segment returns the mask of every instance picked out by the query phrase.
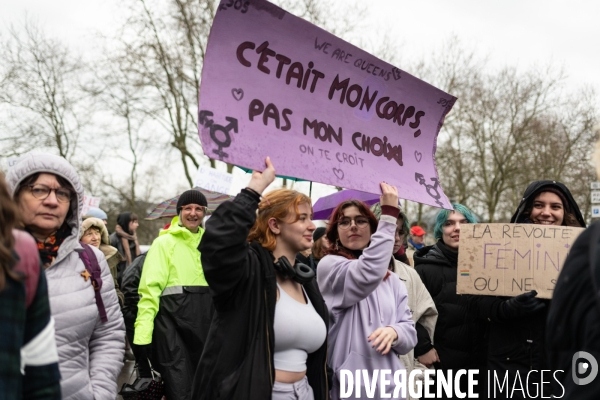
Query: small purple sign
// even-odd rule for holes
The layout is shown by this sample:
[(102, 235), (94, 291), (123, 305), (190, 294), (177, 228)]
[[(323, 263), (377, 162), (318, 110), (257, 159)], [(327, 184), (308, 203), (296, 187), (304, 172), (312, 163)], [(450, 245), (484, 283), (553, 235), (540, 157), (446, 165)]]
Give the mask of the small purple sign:
[(263, 170), (265, 156), (270, 156), (278, 174), (374, 193), (380, 193), (379, 182), (384, 181), (398, 187), (400, 197), (433, 206), (452, 208), (440, 185), (435, 163), (436, 139), (446, 115), (451, 109), (456, 98), (264, 0), (249, 0), (238, 2), (222, 0), (213, 23), (203, 68), (199, 102), (199, 134), (206, 156), (252, 169)]

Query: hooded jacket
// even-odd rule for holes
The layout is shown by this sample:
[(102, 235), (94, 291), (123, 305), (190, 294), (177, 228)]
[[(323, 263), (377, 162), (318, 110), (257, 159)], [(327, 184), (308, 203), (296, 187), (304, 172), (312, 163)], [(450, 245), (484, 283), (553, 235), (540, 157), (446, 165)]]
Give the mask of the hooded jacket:
[[(371, 371), (387, 369), (393, 371), (406, 368), (397, 356), (407, 354), (417, 344), (417, 335), (408, 305), (407, 287), (395, 275), (385, 279), (390, 261), (396, 227), (395, 218), (388, 215), (382, 215), (376, 232), (372, 233), (370, 245), (364, 249), (359, 259), (349, 259), (336, 255), (327, 255), (319, 262), (318, 284), (329, 310), (330, 327), (329, 334), (329, 363), (334, 372), (334, 379), (331, 395), (334, 400), (340, 399), (341, 369), (354, 371), (358, 369)], [(398, 335), (397, 342), (384, 357), (374, 349), (367, 339), (376, 329), (387, 326), (392, 327)], [(392, 383), (386, 388), (392, 392), (396, 386)], [(377, 388), (376, 397), (381, 392)]]
[(55, 321), (55, 334), (58, 351), (61, 377), (61, 390), (63, 399), (116, 399), (117, 379), (123, 365), (124, 343), (124, 324), (113, 282), (106, 260), (100, 251), (92, 246), (100, 267), (102, 283), (101, 294), (108, 319), (105, 323), (101, 322), (93, 288), (90, 280), (85, 281), (81, 274), (86, 269), (78, 253), (84, 251), (79, 242), (79, 234), (84, 191), (75, 169), (63, 158), (47, 154), (28, 154), (9, 170), (7, 180), (13, 195), (21, 182), (29, 176), (38, 172), (55, 174), (64, 178), (71, 184), (76, 194), (71, 200), (70, 211), (65, 220), (71, 230), (71, 234), (65, 238), (52, 265), (45, 270), (52, 315)]
[(141, 345), (152, 343), (152, 357), (155, 367), (164, 379), (167, 399), (190, 400), (193, 377), (207, 337), (214, 309), (198, 251), (198, 246), (205, 230), (200, 227), (198, 232), (194, 233), (179, 224), (179, 216), (172, 219), (169, 229), (160, 232), (159, 236), (152, 244), (144, 261), (138, 291), (140, 297), (135, 325), (134, 344)]
[(123, 257), (116, 248), (110, 245), (109, 236), (106, 226), (102, 220), (94, 217), (87, 217), (82, 223), (80, 235), (80, 239), (82, 238), (86, 231), (92, 227), (94, 227), (100, 230), (101, 242), (99, 248), (105, 256), (111, 273), (119, 301), (120, 305), (123, 306), (124, 300), (123, 294), (121, 291), (117, 282), (117, 266), (119, 262), (123, 261)]
[[(475, 296), (474, 303), (474, 309), (481, 317), (490, 320), (488, 360), (488, 366), (490, 370), (503, 375), (507, 373), (509, 382), (514, 382), (518, 375), (522, 378), (530, 375), (528, 382), (522, 381), (533, 398), (536, 392), (540, 392), (539, 396), (551, 396), (553, 390), (550, 384), (552, 380), (544, 378), (539, 371), (550, 369), (546, 355), (546, 322), (551, 301), (543, 300), (546, 305), (545, 309), (532, 315), (510, 320), (503, 320), (499, 310), (501, 303), (508, 299), (507, 297)], [(561, 192), (567, 203), (563, 205), (566, 211), (573, 215), (582, 227), (585, 227), (585, 222), (577, 204), (566, 186), (560, 182), (545, 180), (532, 182), (525, 191), (522, 199), (510, 222), (515, 223), (531, 223), (529, 215), (525, 215), (526, 208), (540, 192), (547, 188), (552, 188)], [(554, 395), (560, 395), (560, 390)]]
[[(119, 231), (127, 235), (133, 235), (129, 230), (129, 224), (131, 221), (132, 212), (121, 212), (117, 218), (117, 225), (114, 232), (110, 235), (110, 240), (109, 244), (113, 247), (115, 247), (122, 256), (122, 260), (116, 265), (117, 275), (117, 282), (122, 286), (122, 277), (125, 270), (141, 252), (140, 252), (137, 240), (133, 240), (125, 239), (119, 236)], [(124, 240), (128, 246), (124, 246)]]
[(553, 188), (559, 190), (563, 195), (567, 202), (564, 206), (566, 211), (571, 213), (579, 223), (581, 227), (585, 227), (586, 224), (578, 206), (568, 188), (563, 184), (559, 182), (548, 180), (534, 181), (528, 186), (524, 193), (521, 201), (510, 221), (512, 223), (529, 223), (529, 216), (524, 213), (528, 203), (532, 202), (535, 195), (539, 194), (545, 188)]
[[(206, 400), (270, 400), (275, 374), (273, 363), (274, 343), (274, 332), (273, 327), (277, 297), (276, 274), (273, 259), (269, 252), (257, 242), (247, 243), (247, 236), (256, 219), (259, 197), (243, 189), (233, 200), (222, 203), (207, 222), (207, 230), (199, 247), (206, 276), (208, 280), (216, 309), (205, 348), (194, 379), (193, 399)], [(327, 341), (317, 351), (307, 356), (307, 379), (313, 390), (315, 400), (327, 400), (329, 391), (326, 365)], [(328, 326), (327, 309), (314, 279), (302, 286), (314, 308)]]

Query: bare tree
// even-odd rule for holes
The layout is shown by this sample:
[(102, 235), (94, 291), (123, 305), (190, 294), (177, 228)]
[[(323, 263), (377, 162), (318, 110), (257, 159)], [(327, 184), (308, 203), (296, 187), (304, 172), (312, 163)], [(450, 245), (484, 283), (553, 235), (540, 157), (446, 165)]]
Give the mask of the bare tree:
[(2, 114), (0, 129), (2, 130), (1, 141), (5, 155), (18, 155), (30, 150), (32, 146), (56, 151), (62, 156), (70, 160), (77, 150), (78, 139), (90, 119), (89, 98), (81, 89), (80, 84), (85, 75), (83, 62), (63, 44), (56, 40), (47, 37), (35, 23), (27, 19), (21, 28), (10, 27), (7, 39), (0, 44), (0, 88), (0, 110)]
[(445, 48), (443, 52), (417, 66), (418, 75), (459, 98), (446, 120), (439, 139), (437, 155), (439, 173), (447, 194), (457, 201), (466, 203), (483, 214), (490, 223), (509, 219), (525, 187), (532, 181), (543, 179), (561, 180), (569, 187), (578, 188), (578, 182), (575, 177), (589, 162), (593, 140), (593, 127), (598, 118), (594, 92), (590, 90), (577, 91), (570, 95), (563, 93), (565, 74), (552, 68), (534, 68), (524, 72), (508, 67), (492, 70), (486, 66), (486, 60), (475, 57), (473, 52), (467, 51), (454, 39)]

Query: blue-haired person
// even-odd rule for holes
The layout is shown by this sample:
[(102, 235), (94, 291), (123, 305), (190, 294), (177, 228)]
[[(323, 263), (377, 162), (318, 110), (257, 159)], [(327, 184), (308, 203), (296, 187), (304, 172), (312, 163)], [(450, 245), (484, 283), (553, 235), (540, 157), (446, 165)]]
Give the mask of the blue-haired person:
[[(453, 204), (453, 210), (441, 210), (437, 216), (433, 235), (438, 242), (431, 246), (427, 246), (417, 251), (414, 256), (415, 268), (433, 299), (439, 313), (432, 346), (429, 351), (418, 358), (420, 362), (429, 367), (433, 365), (438, 370), (444, 371), (466, 369), (478, 369), (483, 373), (486, 363), (486, 342), (484, 336), (487, 323), (468, 307), (467, 296), (458, 295), (456, 291), (458, 251), (461, 227), (466, 224), (477, 223), (477, 219), (471, 210), (460, 204)], [(461, 390), (466, 393), (467, 382), (461, 380)]]

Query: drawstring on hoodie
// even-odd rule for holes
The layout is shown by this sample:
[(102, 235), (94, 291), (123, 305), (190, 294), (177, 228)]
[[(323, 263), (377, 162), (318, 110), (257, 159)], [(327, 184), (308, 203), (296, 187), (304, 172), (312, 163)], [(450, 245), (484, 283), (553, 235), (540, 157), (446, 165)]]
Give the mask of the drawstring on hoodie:
[(382, 313), (380, 304), (378, 295), (377, 290), (375, 292), (377, 304), (378, 311), (379, 309), (380, 322), (382, 322), (384, 321)]

